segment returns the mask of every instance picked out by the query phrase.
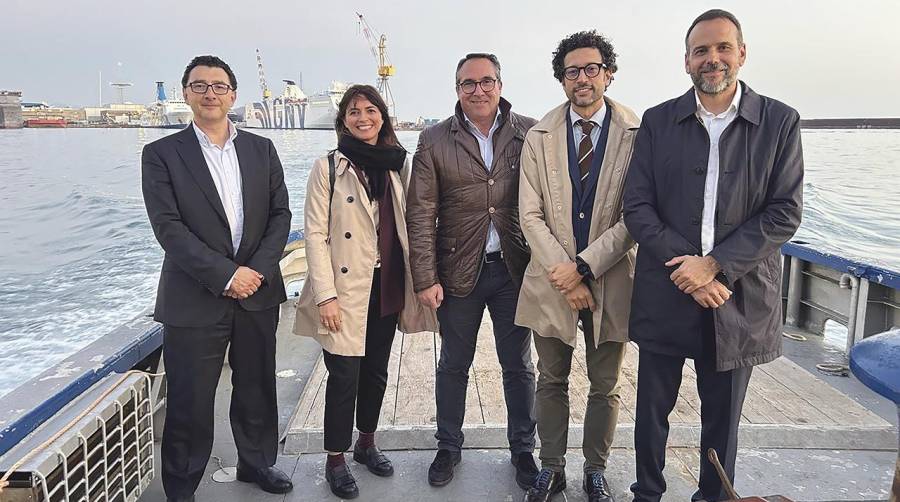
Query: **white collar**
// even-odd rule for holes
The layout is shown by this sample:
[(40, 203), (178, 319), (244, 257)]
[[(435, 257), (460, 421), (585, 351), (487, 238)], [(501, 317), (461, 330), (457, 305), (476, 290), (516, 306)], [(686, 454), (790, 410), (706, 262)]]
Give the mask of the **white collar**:
[[(197, 136), (199, 142), (202, 147), (208, 147), (217, 146), (209, 138), (207, 134), (203, 131), (192, 121), (192, 126)], [(229, 135), (225, 145), (227, 147), (229, 143), (233, 143), (233, 141), (237, 135), (237, 129), (229, 118), (227, 121), (228, 125)]]
[[(607, 107), (604, 98), (602, 107), (596, 111), (591, 117), (589, 121), (595, 123), (597, 127), (602, 127), (607, 111)], [(569, 109), (569, 114), (572, 125), (574, 128), (578, 120), (584, 120), (579, 114), (575, 112), (572, 106), (570, 104)]]
[[(488, 132), (488, 136), (499, 126), (499, 122), (501, 117), (501, 113), (499, 107), (498, 107), (494, 122)], [(467, 125), (475, 130), (480, 132), (476, 124), (470, 120), (468, 116), (463, 112), (464, 118)]]
[(733, 110), (736, 112), (739, 108), (739, 104), (741, 99), (742, 89), (742, 85), (739, 80), (737, 83), (735, 94), (730, 105), (725, 111), (718, 115), (715, 115), (707, 110), (700, 101), (699, 94), (695, 87), (695, 98), (697, 106), (697, 113), (718, 117), (724, 116)]

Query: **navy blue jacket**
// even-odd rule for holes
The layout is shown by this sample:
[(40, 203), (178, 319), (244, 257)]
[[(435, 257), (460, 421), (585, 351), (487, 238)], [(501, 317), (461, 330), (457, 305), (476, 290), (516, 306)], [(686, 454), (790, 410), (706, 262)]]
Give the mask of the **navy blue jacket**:
[[(781, 303), (781, 246), (793, 236), (801, 221), (803, 164), (799, 113), (783, 103), (756, 93), (744, 83), (737, 117), (724, 131), (719, 142), (720, 164), (713, 257), (718, 261), (733, 295), (722, 307), (714, 310), (717, 370), (721, 371), (768, 362), (781, 355), (782, 308)], [(631, 235), (639, 243), (630, 322), (630, 337), (644, 349), (675, 356), (696, 357), (700, 354), (702, 307), (675, 286), (669, 277), (673, 269), (663, 263), (679, 255), (700, 255), (701, 243), (701, 220), (710, 136), (695, 114), (697, 109), (694, 90), (645, 111), (626, 181), (624, 200), (624, 221)]]

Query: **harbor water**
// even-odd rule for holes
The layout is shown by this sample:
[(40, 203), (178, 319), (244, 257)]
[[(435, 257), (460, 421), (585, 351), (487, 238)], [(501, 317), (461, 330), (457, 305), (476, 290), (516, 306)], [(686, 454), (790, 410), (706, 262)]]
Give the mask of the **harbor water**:
[[(143, 205), (140, 187), (140, 152), (145, 144), (175, 131), (154, 129), (70, 129), (48, 130), (0, 130), (0, 310), (0, 396), (123, 323), (152, 307), (162, 254), (152, 234)], [(795, 238), (832, 253), (900, 272), (900, 130), (812, 130), (802, 132), (806, 170), (803, 224)], [(273, 139), (284, 166), (295, 226), (302, 226), (306, 179), (313, 161), (336, 144), (333, 131), (266, 131), (254, 131)], [(410, 152), (414, 151), (418, 132), (399, 132), (400, 140)]]

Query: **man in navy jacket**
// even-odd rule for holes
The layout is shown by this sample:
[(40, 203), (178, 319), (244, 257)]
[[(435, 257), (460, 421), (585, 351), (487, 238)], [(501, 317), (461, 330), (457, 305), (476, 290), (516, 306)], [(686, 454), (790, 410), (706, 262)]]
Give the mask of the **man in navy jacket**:
[(752, 366), (768, 362), (781, 355), (781, 247), (796, 231), (801, 219), (803, 166), (798, 112), (782, 103), (756, 93), (736, 77), (747, 56), (740, 25), (732, 13), (712, 9), (697, 18), (686, 33), (685, 68), (695, 84), (686, 94), (649, 109), (643, 118), (627, 177), (624, 200), (624, 221), (631, 235), (639, 243), (628, 335), (640, 346), (635, 436), (637, 482), (632, 487), (636, 501), (659, 501), (666, 487), (662, 473), (668, 429), (667, 417), (676, 403), (685, 358), (694, 359), (701, 406), (701, 465), (699, 487), (692, 500), (719, 500), (725, 498), (723, 487), (706, 453), (713, 448), (733, 481), (738, 425)]

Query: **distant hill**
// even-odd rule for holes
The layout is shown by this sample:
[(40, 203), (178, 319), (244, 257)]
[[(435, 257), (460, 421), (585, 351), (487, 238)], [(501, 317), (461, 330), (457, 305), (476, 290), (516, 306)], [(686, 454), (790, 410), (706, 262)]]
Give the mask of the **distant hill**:
[(801, 119), (801, 128), (812, 129), (900, 129), (900, 118), (838, 118), (834, 119)]

